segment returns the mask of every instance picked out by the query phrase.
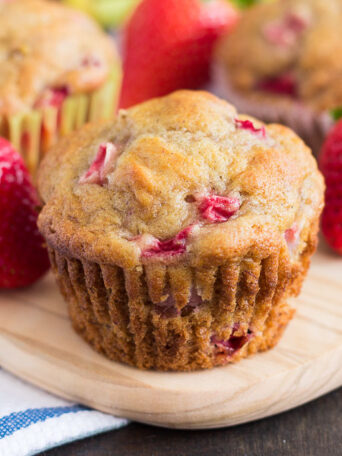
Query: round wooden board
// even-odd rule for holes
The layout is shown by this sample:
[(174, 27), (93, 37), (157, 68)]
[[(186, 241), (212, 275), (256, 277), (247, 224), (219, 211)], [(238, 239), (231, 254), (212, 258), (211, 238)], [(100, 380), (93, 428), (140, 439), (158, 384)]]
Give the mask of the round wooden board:
[(0, 293), (0, 365), (17, 375), (59, 396), (88, 405), (105, 412), (147, 423), (169, 427), (189, 429), (222, 427), (254, 420), (290, 409), (326, 393), (342, 385), (342, 260), (320, 250), (315, 257), (301, 296), (297, 301), (298, 312), (279, 345), (271, 351), (256, 355), (237, 364), (211, 370), (191, 373), (163, 373), (142, 371), (112, 362), (97, 354), (72, 331), (67, 315), (66, 306), (60, 296), (50, 275), (32, 288), (20, 291)]

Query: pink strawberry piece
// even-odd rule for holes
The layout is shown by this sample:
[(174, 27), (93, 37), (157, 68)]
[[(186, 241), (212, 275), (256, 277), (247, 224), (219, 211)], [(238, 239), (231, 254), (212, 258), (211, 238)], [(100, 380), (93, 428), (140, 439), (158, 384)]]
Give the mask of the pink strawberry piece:
[(85, 67), (100, 67), (101, 65), (101, 63), (99, 59), (93, 56), (87, 56), (82, 59), (81, 65)]
[(264, 34), (267, 40), (271, 43), (280, 46), (286, 47), (295, 45), (298, 39), (309, 24), (307, 20), (303, 17), (298, 14), (294, 13), (290, 13), (281, 20), (279, 21), (277, 20), (270, 23), (264, 28)]
[(298, 34), (306, 30), (307, 28), (310, 24), (310, 22), (307, 17), (304, 17), (304, 16), (294, 12), (291, 12), (287, 17), (286, 21), (285, 21), (289, 29), (293, 30), (295, 32), (293, 33), (298, 33)]
[(50, 107), (61, 108), (64, 101), (70, 94), (68, 87), (62, 87), (58, 88), (47, 89), (35, 104), (35, 108), (43, 108)]
[(187, 316), (197, 311), (198, 309), (203, 303), (204, 302), (201, 296), (200, 296), (195, 288), (192, 288), (189, 300), (185, 307), (182, 308), (181, 313), (182, 316)]
[(285, 231), (285, 239), (288, 244), (289, 245), (293, 245), (298, 241), (299, 235), (299, 228), (296, 222), (295, 224), (294, 222), (293, 226)]
[(293, 98), (298, 98), (298, 89), (297, 84), (295, 79), (292, 75), (288, 73), (284, 73), (284, 74), (264, 79), (260, 81), (257, 85), (257, 89), (276, 94), (289, 96)]
[(14, 288), (28, 286), (40, 278), (49, 268), (49, 262), (47, 252), (44, 246), (44, 241), (39, 232), (36, 223), (38, 215), (37, 207), (39, 202), (36, 192), (31, 183), (29, 175), (22, 159), (9, 142), (0, 137), (0, 209), (1, 213), (0, 222), (0, 288)]
[(252, 338), (252, 334), (249, 330), (247, 334), (240, 336), (235, 336), (236, 331), (234, 328), (229, 340), (219, 340), (215, 335), (211, 337), (211, 343), (215, 346), (216, 354), (223, 354), (229, 357), (233, 356), (240, 349)]
[(156, 313), (157, 313), (163, 318), (173, 318), (179, 315), (180, 313), (175, 304), (173, 297), (170, 294), (167, 299), (162, 303), (154, 305), (154, 309)]
[(173, 256), (183, 254), (186, 250), (187, 244), (187, 240), (193, 229), (195, 225), (191, 225), (180, 232), (173, 238), (163, 241), (157, 240), (152, 246), (147, 248), (142, 252), (142, 256), (146, 258), (154, 257)]
[(264, 126), (260, 127), (261, 128), (256, 128), (253, 123), (249, 120), (244, 120), (236, 119), (235, 122), (237, 128), (251, 131), (251, 132), (259, 135), (263, 138), (266, 138), (266, 131)]
[(212, 223), (219, 223), (226, 222), (230, 218), (239, 210), (240, 206), (240, 202), (238, 198), (232, 197), (227, 197), (215, 195), (211, 195), (203, 198), (200, 203), (199, 210), (203, 219), (207, 220)]
[(79, 183), (82, 184), (94, 184), (103, 185), (105, 182), (107, 177), (115, 168), (116, 161), (119, 154), (118, 148), (112, 143), (105, 143), (100, 145), (96, 156), (89, 168), (84, 175), (80, 178)]
[(182, 317), (187, 316), (196, 311), (196, 310), (203, 302), (202, 298), (198, 294), (195, 288), (192, 288), (190, 296), (188, 302), (181, 310), (181, 311), (177, 308), (175, 300), (173, 296), (169, 293), (168, 297), (165, 301), (154, 306), (156, 312), (164, 318), (173, 318), (181, 314)]

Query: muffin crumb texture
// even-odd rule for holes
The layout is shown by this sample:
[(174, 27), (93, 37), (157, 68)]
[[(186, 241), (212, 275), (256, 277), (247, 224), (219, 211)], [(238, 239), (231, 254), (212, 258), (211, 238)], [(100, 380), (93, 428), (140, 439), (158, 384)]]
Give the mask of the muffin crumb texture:
[(265, 125), (253, 118), (238, 114), (233, 106), (205, 92), (180, 91), (165, 97), (152, 100), (120, 113), (111, 124), (89, 125), (59, 143), (44, 159), (39, 176), (39, 189), (45, 204), (39, 219), (39, 226), (48, 244), (52, 265), (61, 290), (67, 301), (74, 327), (90, 344), (110, 358), (142, 368), (165, 370), (191, 370), (223, 365), (275, 345), (294, 312), (287, 299), (299, 292), (317, 242), (318, 222), (323, 203), (324, 184), (310, 151), (292, 131), (279, 125)]
[(108, 78), (111, 68), (116, 62), (116, 53), (113, 41), (87, 16), (77, 11), (54, 2), (39, 0), (13, 0), (0, 2), (0, 59), (1, 63), (0, 84), (0, 115), (8, 116), (50, 106), (59, 107), (68, 95), (91, 92), (101, 86)]
[(338, 57), (342, 52), (342, 43), (340, 37), (340, 31), (342, 24), (342, 4), (340, 0), (277, 0), (273, 2), (260, 3), (246, 12), (238, 25), (219, 45), (217, 53), (218, 60), (223, 64), (235, 89), (245, 93), (260, 91), (265, 94), (284, 95), (295, 100), (301, 100), (317, 112), (332, 109), (342, 105), (342, 88), (341, 81), (342, 61)]

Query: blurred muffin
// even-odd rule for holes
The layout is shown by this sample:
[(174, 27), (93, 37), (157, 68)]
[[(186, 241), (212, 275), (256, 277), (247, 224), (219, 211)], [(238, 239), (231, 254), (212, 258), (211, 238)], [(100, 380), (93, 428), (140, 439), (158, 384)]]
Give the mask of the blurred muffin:
[(275, 345), (293, 314), (287, 299), (299, 292), (317, 241), (318, 222), (323, 203), (323, 181), (310, 151), (292, 131), (280, 125), (264, 125), (254, 119), (238, 115), (234, 107), (205, 92), (180, 91), (163, 98), (155, 99), (120, 113), (115, 121), (104, 125), (89, 125), (59, 143), (46, 157), (39, 172), (39, 189), (45, 204), (39, 218), (39, 227), (47, 242), (54, 271), (61, 290), (68, 303), (73, 326), (93, 347), (110, 358), (142, 368), (165, 370), (191, 370), (222, 365)]
[(0, 3), (0, 52), (1, 58), (0, 81), (0, 134), (9, 139), (24, 157), (30, 170), (34, 172), (43, 153), (60, 137), (91, 119), (110, 119), (114, 114), (120, 79), (120, 67), (114, 44), (91, 19), (76, 11), (52, 2), (40, 0), (13, 0)]
[(293, 128), (317, 152), (332, 122), (331, 112), (342, 106), (342, 60), (338, 57), (342, 52), (342, 42), (340, 38), (340, 31), (342, 24), (342, 2), (338, 0), (279, 0), (265, 4), (260, 4), (247, 11), (234, 31), (221, 42), (217, 50), (216, 78), (221, 88), (221, 93), (241, 109), (268, 122), (273, 121), (282, 122)]

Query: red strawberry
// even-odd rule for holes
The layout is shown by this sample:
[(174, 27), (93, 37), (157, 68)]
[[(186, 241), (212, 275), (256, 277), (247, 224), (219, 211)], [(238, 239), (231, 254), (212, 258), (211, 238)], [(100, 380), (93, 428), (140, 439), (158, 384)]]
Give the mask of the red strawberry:
[(342, 120), (340, 120), (331, 131), (324, 144), (320, 158), (320, 166), (326, 180), (326, 204), (323, 212), (322, 221), (322, 230), (325, 237), (330, 246), (339, 253), (342, 254)]
[(198, 88), (208, 82), (209, 78), (210, 62), (214, 45), (218, 38), (225, 33), (236, 23), (238, 15), (235, 9), (224, 0), (213, 0), (203, 3), (199, 0), (143, 0), (136, 9), (124, 32), (123, 52), (124, 56), (124, 75), (120, 106), (125, 108), (153, 97), (164, 95), (178, 89), (185, 88)]
[(26, 168), (22, 159), (9, 142), (0, 137), (0, 209), (1, 213), (0, 222), (0, 288), (15, 288), (30, 285), (43, 275), (49, 269), (49, 262), (46, 250), (43, 246), (43, 239), (38, 231), (36, 223), (38, 214), (36, 208), (38, 201), (36, 193), (32, 185)]

